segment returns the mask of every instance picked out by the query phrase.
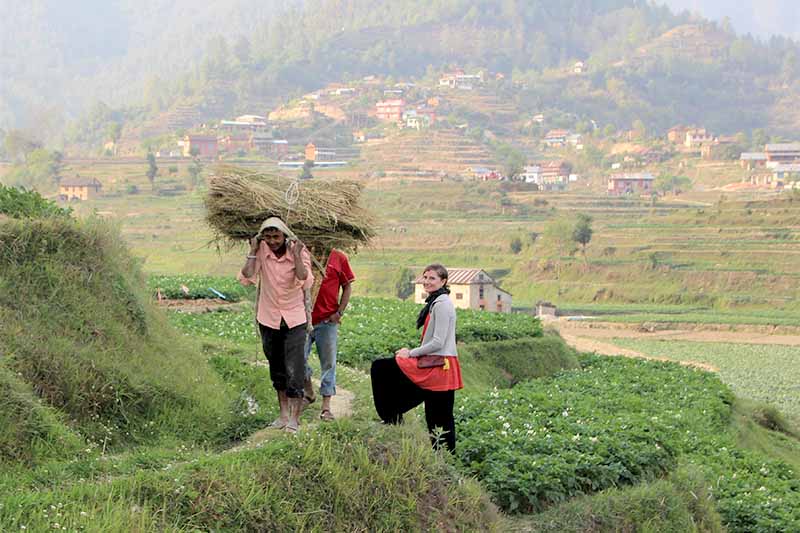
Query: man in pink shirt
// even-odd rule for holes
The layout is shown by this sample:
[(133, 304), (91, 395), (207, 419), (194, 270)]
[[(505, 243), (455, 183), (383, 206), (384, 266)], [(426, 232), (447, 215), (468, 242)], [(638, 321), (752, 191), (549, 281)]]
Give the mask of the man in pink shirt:
[(264, 221), (257, 236), (250, 240), (250, 250), (239, 278), (243, 284), (254, 284), (259, 277), (259, 290), (256, 315), (262, 340), (262, 346), (269, 363), (271, 381), (277, 392), (281, 415), (272, 424), (273, 428), (295, 433), (299, 427), (299, 418), (303, 408), (305, 362), (304, 353), (307, 320), (304, 302), (304, 289), (310, 288), (313, 283), (310, 254), (280, 218), (273, 217)]

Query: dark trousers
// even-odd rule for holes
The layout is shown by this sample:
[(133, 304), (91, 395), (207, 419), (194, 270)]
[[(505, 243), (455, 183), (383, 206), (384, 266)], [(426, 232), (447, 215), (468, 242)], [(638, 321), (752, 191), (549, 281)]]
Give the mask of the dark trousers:
[(371, 379), (374, 401), (377, 413), (384, 423), (397, 424), (402, 422), (403, 414), (424, 402), (426, 422), (434, 448), (439, 448), (443, 443), (450, 452), (455, 452), (456, 435), (453, 412), (455, 391), (432, 391), (421, 388), (410, 380), (402, 371), (393, 357), (374, 361), (371, 367)]
[(285, 391), (288, 398), (301, 398), (305, 395), (303, 390), (305, 369), (304, 349), (306, 340), (306, 327), (305, 323), (289, 329), (285, 321), (281, 320), (280, 329), (273, 329), (259, 323), (263, 350), (269, 363), (270, 376), (274, 388), (279, 391)]

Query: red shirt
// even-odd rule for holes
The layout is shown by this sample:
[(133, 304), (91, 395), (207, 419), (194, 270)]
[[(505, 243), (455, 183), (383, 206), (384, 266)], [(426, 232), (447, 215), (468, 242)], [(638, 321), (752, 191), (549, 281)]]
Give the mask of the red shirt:
[(325, 275), (321, 283), (312, 313), (312, 323), (317, 324), (327, 319), (339, 309), (339, 294), (340, 288), (354, 281), (355, 277), (345, 254), (337, 250), (332, 249), (327, 262)]

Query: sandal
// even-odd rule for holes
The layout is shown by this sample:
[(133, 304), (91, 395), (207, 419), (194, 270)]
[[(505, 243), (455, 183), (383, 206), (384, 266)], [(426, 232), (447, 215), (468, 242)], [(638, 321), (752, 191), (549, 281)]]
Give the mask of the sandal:
[(320, 419), (323, 421), (331, 421), (335, 420), (335, 418), (331, 410), (327, 409), (323, 409), (320, 414)]
[(280, 430), (285, 428), (288, 424), (288, 420), (283, 420), (280, 418), (278, 418), (272, 422), (268, 427), (271, 429), (275, 429)]
[(287, 423), (283, 429), (284, 432), (291, 434), (295, 434), (299, 431), (299, 426), (290, 422), (288, 423)]

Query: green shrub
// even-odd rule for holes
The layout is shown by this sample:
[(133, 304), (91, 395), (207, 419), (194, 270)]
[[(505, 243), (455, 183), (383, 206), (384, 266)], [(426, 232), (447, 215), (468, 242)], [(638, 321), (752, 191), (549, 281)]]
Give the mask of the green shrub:
[(20, 188), (8, 187), (0, 184), (0, 214), (4, 214), (14, 218), (32, 218), (54, 216), (58, 216), (63, 217), (70, 216), (72, 212), (71, 208), (61, 208), (56, 204), (42, 197), (37, 191)]
[(542, 337), (536, 337), (468, 344), (460, 348), (459, 356), (466, 360), (471, 357), (477, 362), (491, 363), (494, 367), (502, 370), (508, 381), (508, 385), (513, 385), (519, 382), (541, 377), (549, 376), (561, 370), (578, 367), (578, 360), (577, 353), (565, 343), (559, 336), (548, 336)]

